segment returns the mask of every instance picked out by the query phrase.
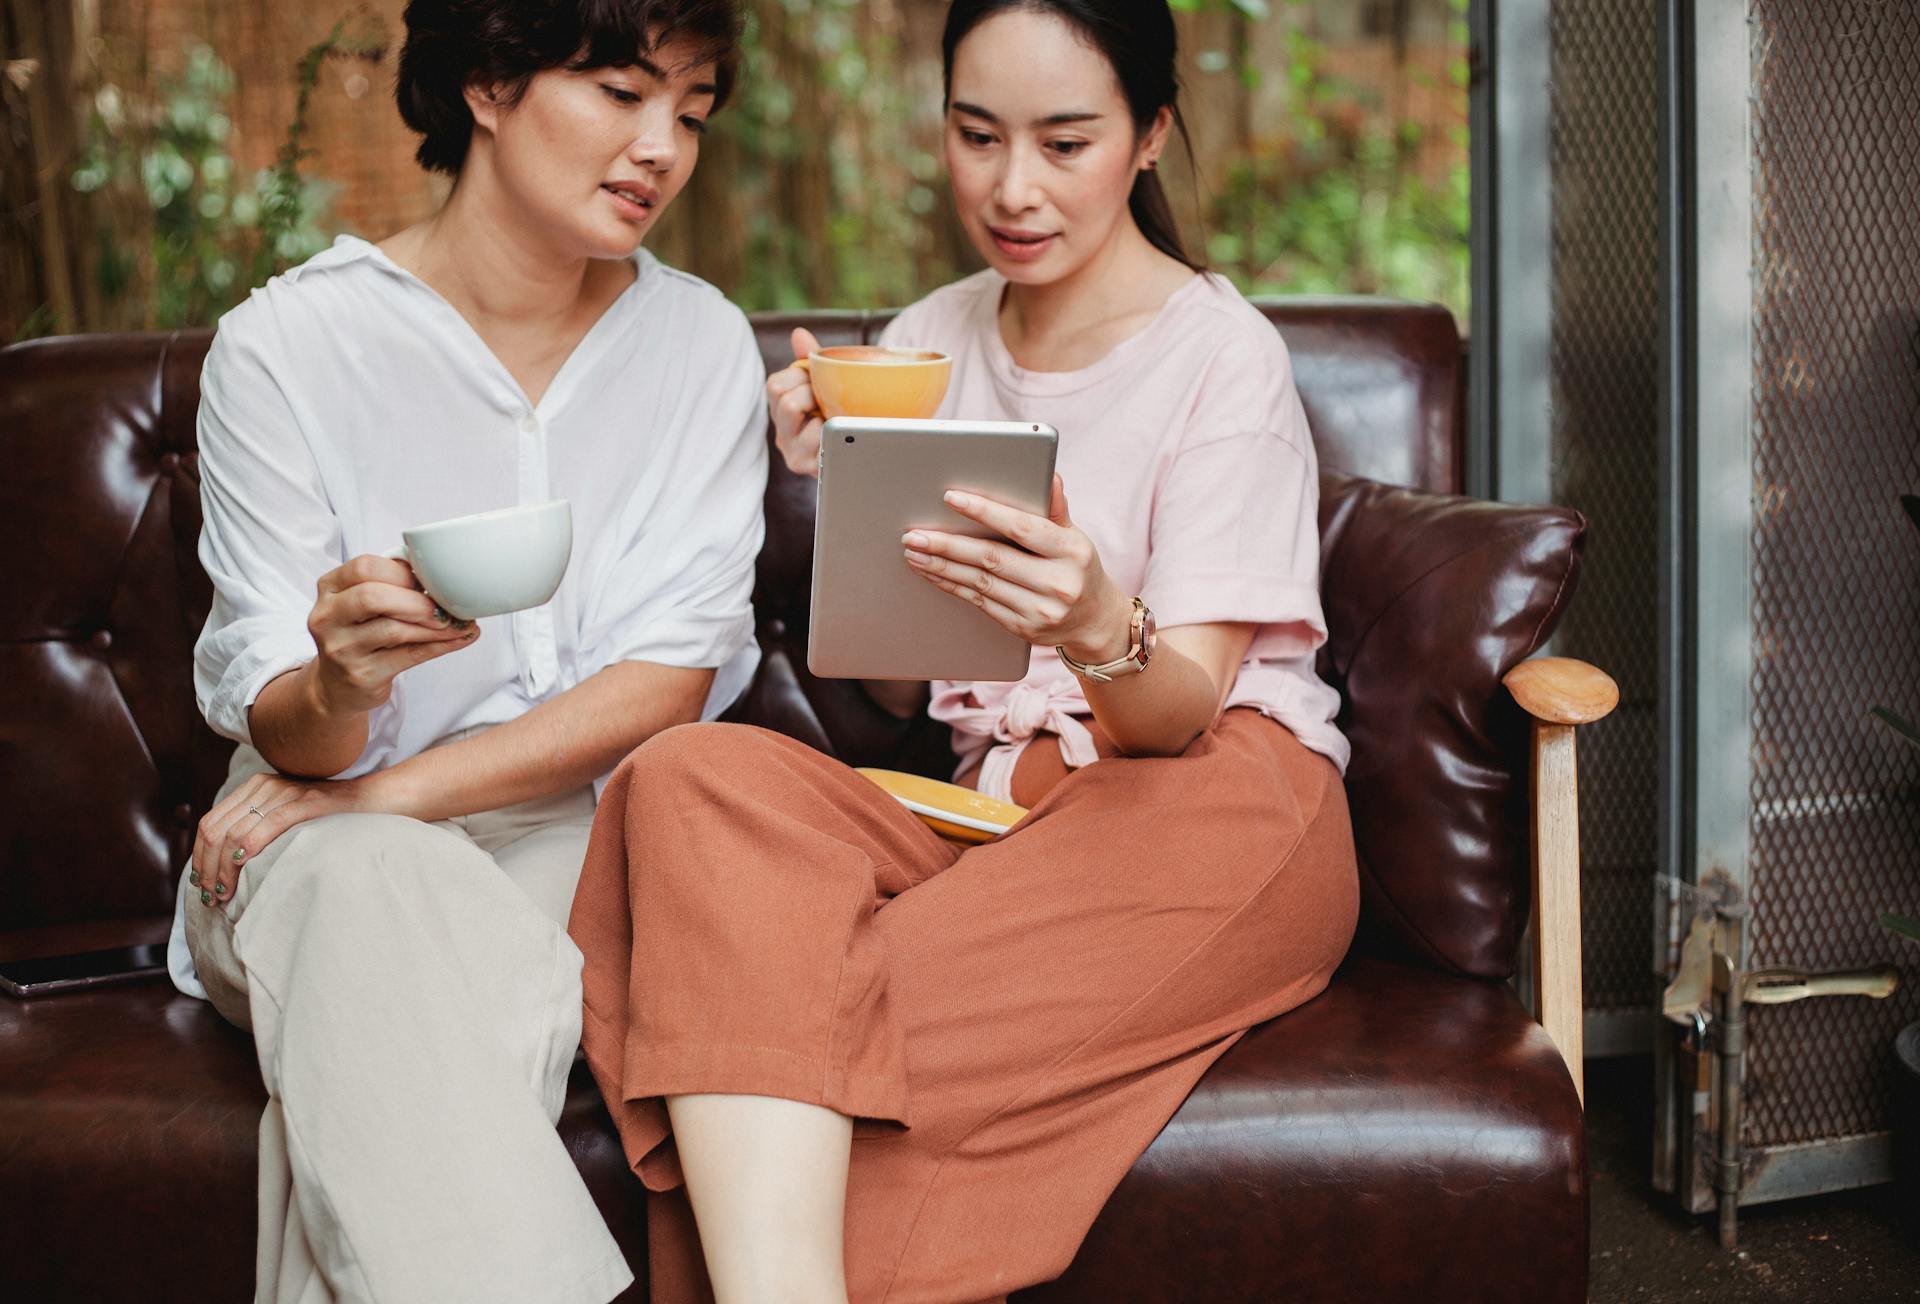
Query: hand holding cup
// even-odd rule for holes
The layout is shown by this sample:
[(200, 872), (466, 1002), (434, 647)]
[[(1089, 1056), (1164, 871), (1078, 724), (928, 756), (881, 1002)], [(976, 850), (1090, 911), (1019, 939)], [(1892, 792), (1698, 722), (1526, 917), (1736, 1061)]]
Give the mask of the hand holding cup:
[(368, 712), (388, 700), (393, 679), (403, 670), (472, 643), (478, 636), (477, 619), (532, 608), (550, 600), (564, 575), (571, 554), (572, 520), (568, 500), (557, 499), (419, 525), (403, 531), (404, 546), (384, 556), (362, 556), (323, 576), (309, 626), (319, 650), (313, 672), (320, 703), (331, 713)]
[(407, 563), (382, 556), (362, 555), (323, 575), (317, 583), (317, 598), (307, 623), (318, 652), (312, 668), (314, 689), (322, 706), (331, 714), (367, 713), (387, 702), (393, 681), (401, 671), (472, 644), (479, 634), (478, 626), (454, 618), (425, 594)]
[(820, 349), (818, 339), (804, 328), (795, 328), (790, 338), (796, 361), (793, 365), (772, 374), (767, 381), (767, 393), (777, 447), (790, 471), (799, 475), (817, 477), (820, 463), (823, 420), (816, 401), (809, 368), (800, 364)]
[(856, 417), (926, 419), (937, 413), (950, 382), (951, 357), (939, 351), (871, 345), (845, 345), (822, 349), (812, 333), (797, 327), (791, 336), (796, 362), (769, 378), (767, 389), (778, 449), (792, 472), (816, 477), (819, 473), (823, 420), (841, 416)]

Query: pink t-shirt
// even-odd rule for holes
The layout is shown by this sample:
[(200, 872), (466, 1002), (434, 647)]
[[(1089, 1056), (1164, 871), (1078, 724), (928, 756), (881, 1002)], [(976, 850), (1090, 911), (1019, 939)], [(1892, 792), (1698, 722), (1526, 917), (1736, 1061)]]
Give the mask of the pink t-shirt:
[[(1057, 460), (1073, 520), (1096, 545), (1105, 569), (1124, 590), (1142, 595), (1162, 629), (1195, 623), (1256, 622), (1260, 625), (1226, 704), (1258, 708), (1344, 772), (1350, 752), (1335, 724), (1340, 697), (1314, 673), (1314, 652), (1327, 638), (1319, 591), (1316, 457), (1284, 343), (1272, 325), (1220, 276), (1199, 275), (1173, 294), (1150, 324), (1087, 368), (1069, 372), (1032, 372), (1017, 366), (999, 334), (997, 314), (1006, 280), (990, 269), (944, 287), (903, 311), (881, 336), (890, 345), (941, 349), (954, 357), (952, 383), (938, 416), (1048, 422), (1060, 432)], [(1096, 760), (1091, 736), (1077, 717), (1092, 713), (1079, 684), (1051, 648), (1035, 648), (1027, 676), (1016, 684), (935, 681), (929, 713), (952, 727), (962, 773), (980, 761), (979, 790), (1006, 799), (1018, 754), (1038, 732), (1053, 732), (1069, 767)]]

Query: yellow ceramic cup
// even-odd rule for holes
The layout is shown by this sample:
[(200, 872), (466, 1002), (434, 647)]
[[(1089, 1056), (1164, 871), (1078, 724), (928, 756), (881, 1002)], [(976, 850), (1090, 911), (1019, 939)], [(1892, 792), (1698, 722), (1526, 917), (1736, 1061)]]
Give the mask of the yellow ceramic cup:
[(815, 398), (823, 416), (884, 417), (923, 419), (932, 417), (942, 402), (950, 380), (951, 358), (937, 351), (858, 345), (821, 349), (794, 364), (809, 373)]

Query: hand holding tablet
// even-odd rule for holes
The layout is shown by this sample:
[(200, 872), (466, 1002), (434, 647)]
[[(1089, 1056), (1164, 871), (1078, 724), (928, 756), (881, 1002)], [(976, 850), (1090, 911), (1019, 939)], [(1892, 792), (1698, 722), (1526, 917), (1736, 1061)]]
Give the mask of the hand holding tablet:
[[(965, 598), (959, 590), (977, 594), (957, 568), (949, 579), (939, 568), (968, 564), (947, 551), (978, 558), (984, 544), (1014, 552), (999, 533), (1019, 520), (1044, 520), (1052, 504), (1057, 432), (1042, 423), (835, 418), (825, 424), (816, 525), (808, 665), (813, 674), (829, 678), (1010, 681), (1024, 678), (1031, 662), (1031, 641), (995, 618), (1003, 609)], [(937, 550), (938, 564), (914, 563), (904, 540), (912, 533)]]
[(767, 387), (777, 446), (791, 471), (819, 477), (808, 664), (816, 676), (874, 680), (1019, 680), (1031, 666), (1032, 647), (1109, 641), (1111, 629), (1126, 627), (1091, 542), (1069, 519), (1063, 490), (1053, 472), (1058, 433), (1043, 423), (930, 420), (946, 393), (952, 361), (942, 352), (861, 345), (822, 349), (810, 332), (794, 330), (795, 363), (770, 377)]
[(1128, 651), (1129, 641), (1114, 642), (1117, 633), (1131, 629), (1130, 608), (1145, 606), (1125, 596), (1107, 577), (1094, 544), (1070, 519), (1062, 481), (1052, 476), (1049, 504), (1044, 514), (1028, 512), (982, 496), (950, 491), (944, 498), (950, 508), (990, 532), (985, 539), (962, 533), (916, 530), (903, 536), (909, 563), (932, 585), (957, 599), (971, 603), (999, 625), (1031, 646), (1053, 647), (1095, 667), (1081, 673), (1108, 683), (1111, 677), (1095, 673)]

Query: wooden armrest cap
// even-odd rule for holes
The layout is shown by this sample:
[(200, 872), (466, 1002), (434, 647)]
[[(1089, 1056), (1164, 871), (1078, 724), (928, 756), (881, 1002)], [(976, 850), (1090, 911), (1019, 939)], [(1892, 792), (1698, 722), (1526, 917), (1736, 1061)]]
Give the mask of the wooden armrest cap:
[(1607, 716), (1619, 702), (1619, 688), (1613, 679), (1599, 668), (1578, 659), (1562, 657), (1536, 657), (1513, 667), (1503, 681), (1519, 705), (1536, 719), (1552, 724), (1577, 725), (1593, 722)]

